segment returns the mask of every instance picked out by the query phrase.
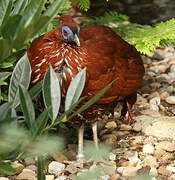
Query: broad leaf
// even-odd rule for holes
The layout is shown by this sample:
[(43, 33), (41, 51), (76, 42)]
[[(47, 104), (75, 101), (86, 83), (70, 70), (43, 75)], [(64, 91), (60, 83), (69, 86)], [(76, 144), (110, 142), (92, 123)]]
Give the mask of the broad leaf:
[(6, 119), (10, 112), (12, 107), (12, 102), (8, 102), (3, 104), (0, 106), (0, 121), (4, 121)]
[(75, 112), (70, 116), (69, 115), (68, 120), (79, 114), (84, 111), (92, 105), (106, 92), (111, 86), (114, 82), (113, 80), (111, 83), (110, 83), (101, 90), (93, 97), (83, 105)]
[(2, 85), (6, 85), (5, 79), (6, 80), (11, 74), (11, 72), (0, 72), (0, 87)]
[[(59, 8), (62, 8), (65, 4), (65, 0), (64, 1), (62, 0), (55, 0), (49, 7), (45, 12), (44, 15), (51, 17), (51, 18), (55, 16), (53, 15), (56, 15), (61, 9)], [(66, 3), (68, 2), (67, 0)]]
[(15, 1), (13, 12), (12, 10), (11, 15), (22, 14), (28, 3), (28, 0), (16, 0), (16, 3)]
[(76, 103), (81, 95), (82, 92), (84, 88), (86, 77), (86, 70), (84, 69), (80, 71), (71, 82), (69, 87), (67, 91), (65, 103), (65, 111), (66, 111), (75, 103)]
[(52, 120), (55, 120), (58, 114), (60, 106), (61, 100), (61, 94), (59, 82), (58, 78), (56, 74), (51, 66), (49, 66), (48, 70), (45, 75), (45, 77), (43, 83), (43, 94), (44, 102), (46, 107), (51, 107), (51, 116)]
[(0, 56), (0, 64), (4, 62), (2, 61), (9, 56), (12, 50), (12, 42), (10, 40), (4, 39), (0, 39), (0, 53), (1, 51)]
[(30, 82), (31, 74), (31, 70), (30, 63), (29, 63), (27, 55), (25, 54), (18, 62), (15, 67), (13, 72), (12, 75), (9, 88), (9, 98), (8, 96), (9, 102), (12, 101), (13, 101), (13, 106), (16, 107), (19, 105), (19, 94), (18, 90), (19, 88), (19, 84), (23, 85), (26, 88), (28, 88)]
[(16, 31), (16, 35), (19, 35), (22, 31), (23, 29), (27, 28), (27, 26), (33, 23), (36, 18), (38, 18), (39, 15), (41, 15), (37, 12), (40, 11), (41, 11), (41, 5), (45, 4), (43, 2), (43, 0), (31, 0), (28, 5), (23, 12), (23, 18), (22, 16), (20, 23), (19, 21), (18, 27)]
[(19, 25), (19, 23), (22, 17), (22, 15), (15, 15), (10, 17), (9, 17), (7, 22), (6, 23), (2, 28), (1, 33), (2, 31), (2, 37), (3, 35), (4, 39), (8, 39), (12, 40), (14, 37), (16, 33), (16, 31)]
[(3, 23), (4, 24), (8, 17), (10, 13), (12, 6), (12, 1), (14, 0), (0, 0), (0, 27)]
[(32, 133), (32, 135), (35, 131), (36, 124), (35, 119), (35, 113), (34, 108), (31, 97), (30, 96), (26, 88), (21, 85), (19, 85), (19, 89), (20, 103), (24, 116), (26, 123), (29, 129)]
[(11, 175), (15, 174), (16, 170), (9, 165), (9, 164), (4, 162), (0, 162), (0, 174), (3, 175)]

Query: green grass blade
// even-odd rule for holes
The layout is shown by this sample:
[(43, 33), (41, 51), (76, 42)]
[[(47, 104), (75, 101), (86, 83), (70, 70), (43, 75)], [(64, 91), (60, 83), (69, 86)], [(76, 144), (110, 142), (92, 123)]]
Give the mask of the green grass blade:
[(43, 81), (41, 81), (39, 82), (32, 87), (29, 91), (29, 93), (32, 99), (35, 99), (39, 94), (42, 90), (42, 85)]
[(44, 157), (42, 156), (38, 156), (37, 159), (37, 180), (45, 180), (44, 167)]

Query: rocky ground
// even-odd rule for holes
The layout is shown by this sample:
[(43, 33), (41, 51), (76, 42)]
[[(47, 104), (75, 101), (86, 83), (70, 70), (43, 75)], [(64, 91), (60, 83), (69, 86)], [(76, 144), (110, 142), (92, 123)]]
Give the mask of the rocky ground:
[[(138, 100), (134, 108), (134, 115), (135, 123), (129, 125), (123, 124), (119, 121), (114, 119), (105, 124), (101, 125), (99, 132), (99, 137), (100, 141), (111, 146), (112, 148), (105, 163), (97, 164), (87, 163), (83, 165), (74, 161), (76, 154), (76, 144), (69, 144), (65, 153), (55, 155), (52, 159), (48, 161), (48, 165), (46, 167), (46, 180), (62, 180), (73, 179), (76, 175), (80, 176), (84, 172), (91, 172), (100, 166), (104, 167), (103, 174), (98, 180), (129, 180), (127, 179), (141, 180), (145, 178), (141, 176), (134, 177), (138, 175), (146, 174), (148, 180), (175, 180), (175, 98), (175, 50), (171, 47), (165, 47), (167, 48), (158, 49), (153, 53), (148, 56), (143, 58), (146, 70), (143, 83), (138, 95)], [(29, 180), (36, 180), (36, 165), (34, 159), (27, 158), (23, 161), (13, 163), (13, 167), (17, 169), (17, 173), (15, 176), (7, 177), (0, 177), (0, 180), (16, 179), (20, 180), (24, 179)], [(90, 177), (85, 178), (85, 180), (89, 180), (94, 178)]]

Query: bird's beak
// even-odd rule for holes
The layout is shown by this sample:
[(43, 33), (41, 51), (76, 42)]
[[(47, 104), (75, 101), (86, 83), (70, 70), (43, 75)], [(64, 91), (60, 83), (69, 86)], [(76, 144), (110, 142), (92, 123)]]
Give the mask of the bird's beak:
[(74, 41), (78, 47), (79, 45), (80, 47), (80, 41), (76, 33), (74, 36), (73, 42)]

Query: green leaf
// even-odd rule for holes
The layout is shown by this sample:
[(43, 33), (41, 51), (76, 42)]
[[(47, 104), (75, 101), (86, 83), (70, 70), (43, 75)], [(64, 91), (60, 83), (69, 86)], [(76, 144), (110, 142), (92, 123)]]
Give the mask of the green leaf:
[(18, 62), (15, 67), (10, 81), (8, 97), (9, 101), (13, 101), (13, 107), (17, 107), (19, 104), (19, 94), (18, 90), (19, 84), (23, 85), (26, 88), (28, 88), (30, 82), (31, 74), (31, 70), (30, 63), (29, 63), (27, 55), (25, 54)]
[(13, 63), (8, 62), (4, 62), (0, 64), (0, 68), (5, 68), (3, 69), (8, 68), (9, 68), (13, 66)]
[(35, 118), (35, 113), (33, 104), (30, 96), (26, 88), (21, 85), (19, 85), (19, 89), (20, 103), (24, 116), (26, 123), (28, 127), (32, 134), (34, 133), (36, 128), (35, 125), (36, 125)]
[(3, 24), (5, 24), (5, 22), (8, 18), (12, 7), (12, 1), (14, 0), (0, 0), (0, 26)]
[(28, 3), (28, 0), (16, 0), (16, 2), (15, 2), (13, 11), (11, 12), (11, 16), (14, 15), (18, 14), (22, 14)]
[(22, 15), (15, 15), (10, 17), (9, 16), (8, 20), (4, 26), (2, 27), (1, 32), (4, 39), (7, 39), (12, 40), (16, 34), (16, 31), (19, 25), (19, 23), (22, 17)]
[[(49, 16), (51, 18), (55, 16), (53, 15), (55, 15), (60, 11), (60, 7), (61, 8), (65, 5), (65, 1), (61, 0), (55, 0), (44, 13), (45, 16)], [(67, 3), (67, 0), (66, 1)]]
[(78, 4), (80, 8), (81, 9), (87, 11), (89, 9), (90, 5), (90, 0), (74, 0), (77, 4), (78, 2)]
[(0, 86), (5, 85), (6, 85), (5, 79), (6, 80), (11, 74), (11, 72), (0, 72)]
[(47, 109), (41, 113), (37, 119), (36, 120), (36, 129), (34, 134), (36, 134), (33, 136), (37, 137), (36, 136), (40, 135), (45, 128), (48, 120), (49, 118), (49, 114), (50, 108)]
[(44, 102), (46, 107), (51, 107), (51, 116), (52, 120), (55, 120), (58, 114), (60, 106), (61, 100), (61, 92), (60, 88), (59, 81), (56, 74), (51, 66), (49, 66), (48, 70), (45, 75), (43, 83), (43, 94)]
[(97, 101), (111, 86), (114, 82), (113, 80), (111, 83), (110, 83), (101, 90), (93, 97), (83, 105), (75, 112), (70, 116), (69, 115), (68, 120), (79, 114), (84, 111)]
[(84, 69), (80, 71), (71, 82), (67, 91), (65, 102), (65, 111), (67, 111), (73, 104), (77, 102), (77, 101), (81, 95), (82, 91), (83, 91), (86, 79), (86, 69)]
[(44, 171), (45, 167), (44, 158), (43, 156), (38, 156), (37, 159), (37, 179), (40, 180), (45, 180), (45, 176)]
[(1, 51), (0, 56), (0, 64), (4, 62), (2, 61), (9, 56), (12, 50), (12, 42), (10, 40), (4, 39), (0, 39), (0, 53)]
[(9, 164), (4, 162), (0, 162), (0, 174), (3, 175), (11, 175), (15, 174), (16, 170), (9, 165)]
[(32, 87), (29, 91), (29, 93), (32, 99), (34, 99), (38, 96), (42, 89), (42, 81), (39, 82)]
[(40, 7), (44, 4), (43, 0), (31, 0), (28, 5), (23, 12), (23, 18), (22, 16), (20, 23), (19, 21), (18, 27), (16, 31), (16, 35), (20, 34), (23, 30), (24, 29), (28, 28), (26, 27), (28, 26), (34, 22), (40, 15), (42, 8)]
[(3, 120), (7, 119), (7, 117), (9, 114), (11, 110), (12, 106), (12, 102), (8, 102), (3, 104), (0, 106), (0, 121), (5, 121)]

